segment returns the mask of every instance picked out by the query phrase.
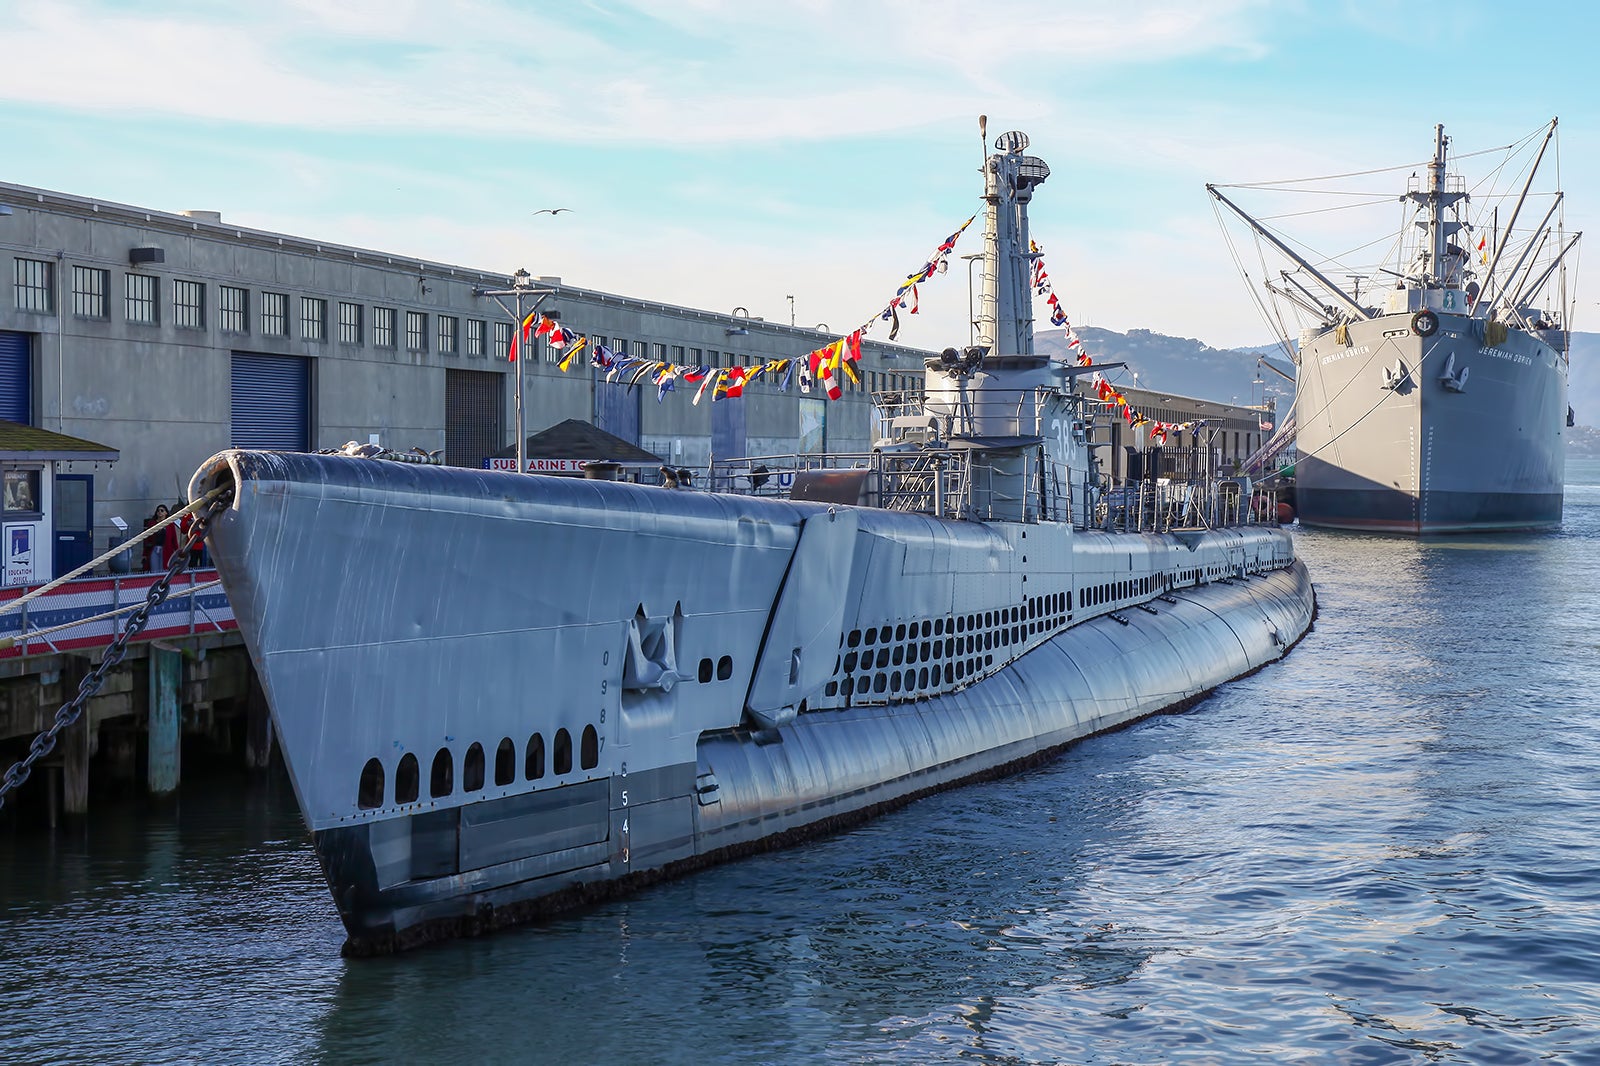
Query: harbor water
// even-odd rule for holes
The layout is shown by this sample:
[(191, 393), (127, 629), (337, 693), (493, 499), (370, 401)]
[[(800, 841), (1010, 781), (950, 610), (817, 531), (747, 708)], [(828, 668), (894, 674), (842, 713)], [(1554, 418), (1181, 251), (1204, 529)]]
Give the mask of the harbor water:
[(931, 797), (852, 831), (715, 869), (532, 927), (374, 961), (341, 959), (342, 932), (282, 774), (247, 784), (192, 776), (174, 805), (100, 802), (85, 824), (0, 835), (0, 1062), (1119, 1063), (1451, 1063), (1600, 1062), (1600, 570), (1600, 460), (1570, 463), (1564, 528), (1556, 535), (1424, 541), (1302, 531), (1297, 540), (1320, 592), (1317, 625), (1288, 659), (1223, 688), (1195, 708), (1088, 741), (1036, 771)]

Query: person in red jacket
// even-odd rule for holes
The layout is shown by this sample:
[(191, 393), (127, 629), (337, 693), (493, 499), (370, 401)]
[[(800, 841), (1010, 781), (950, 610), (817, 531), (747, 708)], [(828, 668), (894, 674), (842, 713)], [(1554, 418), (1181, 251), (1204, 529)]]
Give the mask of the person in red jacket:
[[(177, 527), (179, 534), (179, 545), (188, 544), (194, 520), (194, 514), (184, 514), (179, 520)], [(202, 557), (203, 541), (189, 551), (185, 566), (191, 569), (202, 566)]]
[[(168, 524), (163, 531), (143, 541), (143, 561), (145, 570), (165, 571), (180, 544), (178, 531), (175, 524)], [(154, 513), (145, 524), (146, 530), (166, 521), (170, 513), (167, 505), (163, 503), (157, 506)]]

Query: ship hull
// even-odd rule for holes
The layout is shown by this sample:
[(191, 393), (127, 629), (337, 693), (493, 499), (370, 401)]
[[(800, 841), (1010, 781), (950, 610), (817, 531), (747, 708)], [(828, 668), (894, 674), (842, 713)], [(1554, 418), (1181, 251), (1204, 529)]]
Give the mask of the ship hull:
[(1554, 530), (1562, 520), (1567, 369), (1564, 356), (1536, 334), (1515, 330), (1493, 345), (1484, 343), (1484, 321), (1438, 312), (1439, 330), (1430, 337), (1417, 336), (1408, 311), (1350, 324), (1344, 340), (1332, 329), (1302, 344), (1297, 404), (1296, 508), (1303, 525), (1413, 535)]
[(315, 456), (228, 452), (202, 467), (194, 491), (231, 480), (237, 496), (209, 540), (270, 704), (278, 738), (353, 953), (366, 954), (510, 924), (708, 864), (850, 824), (934, 790), (1028, 765), (1082, 738), (1185, 704), (1283, 655), (1310, 625), (1315, 597), (1284, 531), (1259, 527), (1184, 537), (1075, 531), (1065, 526), (941, 521), (924, 515)]

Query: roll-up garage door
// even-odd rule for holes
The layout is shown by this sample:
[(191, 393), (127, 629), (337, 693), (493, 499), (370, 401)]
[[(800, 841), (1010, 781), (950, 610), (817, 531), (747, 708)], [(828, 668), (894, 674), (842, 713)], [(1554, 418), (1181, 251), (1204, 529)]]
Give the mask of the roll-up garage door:
[(472, 370), (446, 369), (445, 461), (448, 465), (479, 468), (485, 458), (496, 454), (505, 448), (504, 412), (506, 374)]
[(623, 383), (597, 380), (594, 396), (594, 426), (630, 443), (639, 444), (641, 439), (640, 401), (643, 391), (632, 388)]
[(0, 418), (26, 425), (31, 424), (31, 334), (0, 330)]
[(232, 357), (231, 410), (232, 414), (231, 445), (236, 447), (272, 450), (309, 451), (311, 447), (310, 390), (309, 360), (302, 357), (233, 352)]

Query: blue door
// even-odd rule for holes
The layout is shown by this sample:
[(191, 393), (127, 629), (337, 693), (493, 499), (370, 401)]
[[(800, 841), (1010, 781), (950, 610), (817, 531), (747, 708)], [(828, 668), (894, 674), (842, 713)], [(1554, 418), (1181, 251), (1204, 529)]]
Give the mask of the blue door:
[(594, 426), (632, 444), (640, 444), (640, 398), (643, 390), (638, 387), (631, 388), (621, 383), (598, 380), (595, 386), (594, 411)]
[(26, 425), (31, 424), (31, 353), (30, 334), (0, 330), (0, 418)]
[(712, 404), (711, 445), (713, 460), (721, 460), (746, 457), (747, 441), (746, 404), (740, 400), (726, 400)]
[(76, 475), (60, 474), (55, 477), (53, 518), (54, 534), (54, 577), (61, 577), (86, 563), (94, 556), (92, 535), (93, 529), (93, 475)]
[(270, 450), (309, 451), (311, 447), (310, 380), (310, 360), (303, 357), (234, 352), (232, 356), (231, 405), (232, 422), (230, 442), (232, 447)]

